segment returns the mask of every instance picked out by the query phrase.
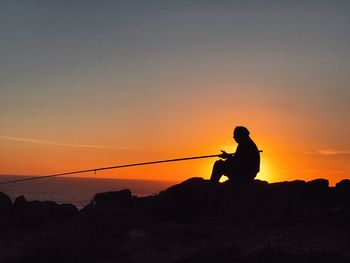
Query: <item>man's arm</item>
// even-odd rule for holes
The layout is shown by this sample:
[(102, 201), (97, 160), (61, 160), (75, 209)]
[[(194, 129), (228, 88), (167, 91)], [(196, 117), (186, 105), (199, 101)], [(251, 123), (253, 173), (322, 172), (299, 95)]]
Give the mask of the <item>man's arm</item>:
[(234, 157), (233, 154), (229, 154), (226, 152), (222, 150), (221, 149), (222, 154), (218, 156), (221, 158), (227, 160), (228, 159), (232, 159)]

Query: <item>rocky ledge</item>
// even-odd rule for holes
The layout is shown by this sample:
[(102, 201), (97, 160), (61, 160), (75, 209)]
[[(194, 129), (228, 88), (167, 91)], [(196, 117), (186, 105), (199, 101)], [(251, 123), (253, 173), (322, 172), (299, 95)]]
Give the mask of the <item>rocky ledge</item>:
[(0, 193), (0, 262), (104, 262), (258, 262), (350, 262), (350, 180), (343, 180), (334, 187), (329, 187), (327, 179), (319, 179), (307, 182), (298, 180), (290, 182), (270, 183), (257, 180), (250, 186), (237, 186), (226, 183), (213, 186), (208, 181), (201, 178), (192, 178), (155, 195), (144, 197), (136, 197), (127, 189), (113, 192), (99, 193), (94, 196), (90, 204), (79, 210), (73, 204), (58, 204), (54, 202), (27, 201), (22, 195), (13, 202), (5, 193)]

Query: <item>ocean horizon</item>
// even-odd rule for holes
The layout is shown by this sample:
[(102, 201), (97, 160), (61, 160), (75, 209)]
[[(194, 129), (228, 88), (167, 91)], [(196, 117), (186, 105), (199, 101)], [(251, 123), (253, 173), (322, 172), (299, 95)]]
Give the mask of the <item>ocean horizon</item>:
[[(0, 185), (0, 191), (8, 195), (11, 199), (13, 201), (19, 196), (23, 195), (27, 200), (52, 201), (56, 202), (60, 204), (65, 203), (71, 203), (81, 208), (88, 204), (96, 193), (111, 191), (116, 191), (124, 189), (130, 189), (133, 195), (138, 197), (156, 194), (161, 191), (179, 182), (177, 181), (150, 180), (101, 178), (74, 177), (64, 177), (48, 178), (36, 180), (19, 182)], [(28, 178), (28, 176), (16, 176), (0, 175), (0, 182)]]

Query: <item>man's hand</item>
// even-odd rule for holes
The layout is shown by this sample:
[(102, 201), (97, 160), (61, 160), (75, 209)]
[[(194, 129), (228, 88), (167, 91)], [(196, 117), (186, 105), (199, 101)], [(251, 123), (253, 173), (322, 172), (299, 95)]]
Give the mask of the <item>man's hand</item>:
[(232, 157), (232, 155), (225, 152), (226, 151), (221, 150), (222, 154), (218, 156), (223, 159), (229, 159), (227, 158)]

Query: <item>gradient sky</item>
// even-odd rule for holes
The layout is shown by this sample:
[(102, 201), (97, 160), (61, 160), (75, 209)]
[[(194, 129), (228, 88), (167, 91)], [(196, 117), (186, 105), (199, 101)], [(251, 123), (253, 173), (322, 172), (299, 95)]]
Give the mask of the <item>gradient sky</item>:
[[(252, 137), (262, 151), (262, 171), (258, 177), (271, 182), (284, 180), (326, 178), (333, 184), (341, 179), (350, 177), (350, 1), (166, 1), (11, 1), (1, 0), (0, 5), (0, 174), (32, 174), (36, 175), (136, 162), (219, 153), (220, 149), (234, 151), (236, 146), (232, 138), (232, 130), (237, 125), (244, 125), (250, 129)], [(103, 177), (181, 180), (194, 176), (209, 177), (213, 159), (102, 172), (96, 175)]]

